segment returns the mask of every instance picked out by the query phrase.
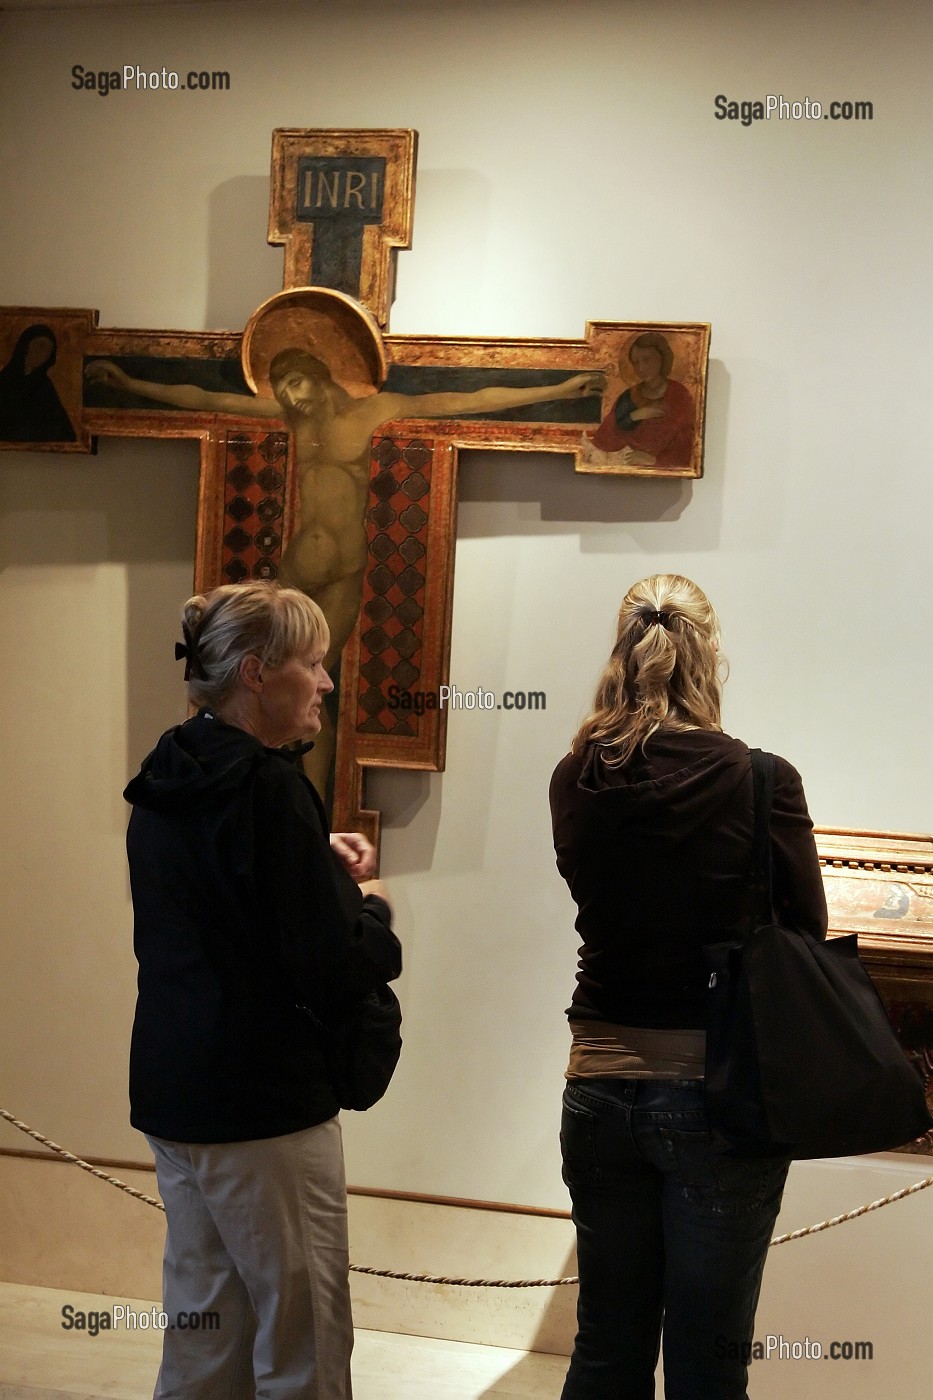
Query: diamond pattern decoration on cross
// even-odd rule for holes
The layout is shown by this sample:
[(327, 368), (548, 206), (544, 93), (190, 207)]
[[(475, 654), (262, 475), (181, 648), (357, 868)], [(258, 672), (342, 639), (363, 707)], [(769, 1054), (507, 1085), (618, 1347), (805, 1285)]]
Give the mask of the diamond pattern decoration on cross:
[(413, 691), (421, 677), (431, 474), (434, 443), (418, 438), (407, 440), (384, 437), (373, 440), (372, 452), (371, 505), (367, 513), (368, 568), (364, 582), (357, 729), (360, 734), (416, 736), (416, 719), (412, 712), (388, 707), (388, 686), (395, 685), (401, 691)]
[(248, 578), (271, 580), (277, 578), (282, 551), (282, 528), (273, 528), (273, 523), (283, 520), (286, 503), (286, 466), (288, 451), (288, 434), (283, 432), (238, 431), (227, 434), (225, 458), (225, 516), (236, 523), (224, 533), (221, 572), (226, 583), (239, 583)]

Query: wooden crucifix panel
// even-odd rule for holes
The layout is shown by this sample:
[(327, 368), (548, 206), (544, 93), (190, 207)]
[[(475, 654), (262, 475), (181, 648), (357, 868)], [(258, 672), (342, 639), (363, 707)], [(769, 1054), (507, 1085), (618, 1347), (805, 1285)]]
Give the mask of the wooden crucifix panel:
[[(338, 699), (313, 752), (311, 775), (321, 790), (331, 789), (335, 824), (378, 834), (378, 814), (363, 810), (363, 770), (369, 766), (443, 768), (447, 712), (438, 704), (393, 706), (394, 696), (439, 697), (448, 672), (457, 455), (462, 446), (560, 452), (572, 457), (576, 470), (617, 476), (701, 476), (709, 333), (708, 325), (589, 322), (581, 340), (496, 340), (388, 335), (396, 252), (411, 243), (416, 139), (411, 131), (285, 131), (274, 132), (268, 241), (285, 246), (284, 290), (260, 305), (241, 334), (96, 329), (97, 312), (0, 309), (1, 406), (35, 388), (29, 425), (17, 428), (15, 415), (0, 419), (0, 446), (90, 450), (97, 435), (198, 437), (202, 456), (195, 587), (259, 577), (301, 587), (320, 604), (331, 629), (327, 667), (339, 672)], [(49, 389), (61, 399), (64, 416), (55, 414)]]

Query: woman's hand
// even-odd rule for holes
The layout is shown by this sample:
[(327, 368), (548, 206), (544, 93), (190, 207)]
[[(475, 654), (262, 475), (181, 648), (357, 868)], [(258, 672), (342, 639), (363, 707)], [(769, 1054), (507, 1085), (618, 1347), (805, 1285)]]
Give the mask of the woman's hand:
[(368, 879), (376, 871), (376, 851), (372, 844), (360, 833), (331, 834), (330, 841), (331, 847), (348, 873), (357, 883)]

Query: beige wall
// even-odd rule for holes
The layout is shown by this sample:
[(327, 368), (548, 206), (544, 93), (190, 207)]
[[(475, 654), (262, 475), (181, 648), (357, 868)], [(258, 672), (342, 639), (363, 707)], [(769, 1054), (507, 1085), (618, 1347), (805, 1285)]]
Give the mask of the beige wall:
[[(445, 775), (381, 775), (369, 791), (386, 816), (384, 859), (405, 943), (406, 1056), (387, 1101), (346, 1126), (350, 1178), (363, 1185), (563, 1207), (555, 1138), (575, 944), (569, 900), (553, 869), (545, 797), (548, 776), (575, 726), (609, 645), (613, 607), (635, 577), (666, 567), (696, 576), (719, 606), (732, 670), (724, 719), (730, 731), (783, 752), (801, 769), (818, 823), (909, 830), (929, 829), (930, 474), (927, 456), (931, 108), (925, 98), (932, 15), (921, 0), (884, 12), (860, 3), (758, 7), (729, 2), (428, 4), (202, 5), (0, 15), (0, 187), (4, 217), (0, 286), (2, 303), (98, 307), (103, 325), (237, 328), (281, 280), (281, 252), (265, 247), (270, 135), (274, 126), (416, 126), (421, 134), (414, 249), (400, 258), (395, 332), (580, 336), (587, 318), (710, 320), (713, 332), (705, 480), (689, 483), (576, 479), (560, 458), (472, 454), (462, 470), (452, 678), (461, 687), (546, 689), (545, 715), (455, 714)], [(146, 1147), (126, 1123), (125, 1060), (134, 989), (120, 791), (151, 742), (184, 708), (171, 647), (191, 577), (197, 460), (192, 444), (104, 441), (96, 458), (5, 454), (0, 464), (0, 785), (5, 796), (0, 852), (3, 958), (0, 1017), (3, 1104), (78, 1152), (142, 1160)], [(229, 69), (229, 94), (72, 92), (70, 70), (75, 62), (96, 70), (123, 66)], [(874, 122), (717, 122), (713, 97), (871, 99)], [(23, 1141), (4, 1126), (0, 1146)]]

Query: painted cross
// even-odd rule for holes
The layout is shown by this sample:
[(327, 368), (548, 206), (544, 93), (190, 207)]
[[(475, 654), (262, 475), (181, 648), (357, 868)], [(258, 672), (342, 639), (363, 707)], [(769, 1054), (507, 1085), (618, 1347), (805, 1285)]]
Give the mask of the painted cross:
[(277, 130), (273, 136), (269, 242), (285, 248), (284, 289), (257, 308), (242, 333), (98, 329), (96, 311), (15, 307), (0, 312), (0, 447), (89, 452), (98, 436), (191, 437), (201, 441), (201, 472), (195, 570), (196, 590), (249, 577), (274, 578), (305, 589), (321, 605), (332, 631), (331, 667), (340, 666), (339, 710), (323, 728), (312, 776), (322, 789), (332, 771), (334, 824), (378, 836), (378, 814), (364, 809), (363, 775), (367, 766), (443, 769), (447, 709), (390, 708), (388, 693), (436, 695), (448, 679), (457, 462), (462, 446), (559, 452), (573, 456), (576, 470), (624, 475), (701, 476), (709, 326), (590, 322), (581, 341), (395, 336), (387, 333), (397, 250), (411, 246), (416, 146), (414, 131)]

